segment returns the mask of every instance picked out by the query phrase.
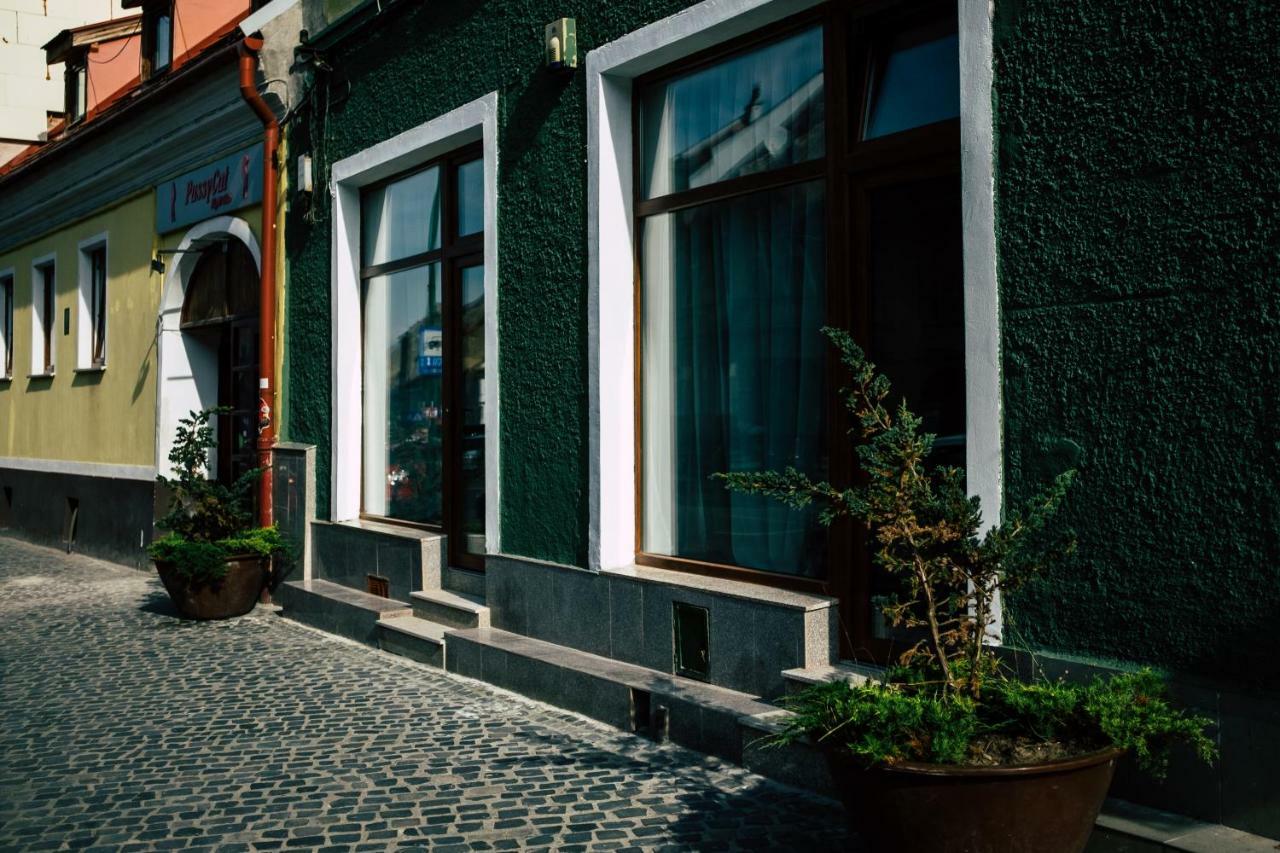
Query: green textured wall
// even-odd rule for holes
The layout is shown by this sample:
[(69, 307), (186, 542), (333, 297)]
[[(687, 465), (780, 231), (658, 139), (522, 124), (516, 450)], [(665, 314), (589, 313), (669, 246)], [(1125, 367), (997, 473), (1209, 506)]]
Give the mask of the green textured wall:
[[(567, 79), (545, 73), (542, 43), (544, 25), (563, 15), (576, 15), (580, 54), (689, 4), (678, 0), (563, 2), (520, 0), (481, 3), (446, 0), (389, 7), (386, 19), (352, 36), (332, 51), (329, 60), (342, 80), (333, 86), (325, 121), (325, 95), (318, 91), (310, 108), (291, 124), (291, 151), (313, 151), (320, 176), (333, 162), (495, 90), (499, 93), (499, 294), (503, 550), (510, 553), (585, 566), (587, 534), (586, 286), (586, 114), (584, 72)], [(321, 202), (307, 223), (296, 208), (289, 224), (290, 261), (288, 394), (290, 439), (318, 444), (319, 511), (329, 506), (330, 351), (329, 314), (329, 218), (323, 202), (328, 187), (318, 187)]]
[(998, 241), (1002, 306), (1007, 496), (1019, 500), (1060, 466), (1078, 465), (1082, 474), (1062, 521), (1078, 533), (1078, 559), (1009, 603), (1013, 641), (1085, 656), (1147, 662), (1247, 683), (1280, 684), (1276, 628), (1280, 602), (1280, 106), (1280, 18), (1273, 2), (1173, 0), (1116, 3), (1112, 0), (1000, 0), (997, 6), (996, 59)]

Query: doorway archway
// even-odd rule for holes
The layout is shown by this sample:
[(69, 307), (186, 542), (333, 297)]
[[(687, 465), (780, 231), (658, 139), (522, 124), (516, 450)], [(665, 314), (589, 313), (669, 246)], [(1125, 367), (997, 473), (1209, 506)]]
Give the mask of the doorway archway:
[[(261, 265), (260, 247), (247, 221), (223, 215), (193, 226), (182, 238), (166, 274), (158, 320), (157, 348), (158, 354), (156, 438), (156, 470), (167, 475), (173, 473), (168, 460), (178, 422), (190, 413), (229, 401), (237, 411), (249, 410), (248, 426), (250, 462), (256, 431), (256, 379), (258, 371), (256, 297)], [(230, 474), (243, 458), (234, 445), (232, 431), (227, 433), (228, 452), (215, 453), (209, 469), (216, 474)], [(252, 329), (252, 354), (243, 358), (249, 335), (237, 340), (229, 328), (237, 324)], [(232, 399), (236, 393), (225, 373), (244, 373), (239, 401)], [(252, 314), (246, 316), (247, 301), (252, 303)], [(242, 352), (234, 353), (233, 346), (240, 345)], [(233, 362), (239, 370), (228, 368)]]

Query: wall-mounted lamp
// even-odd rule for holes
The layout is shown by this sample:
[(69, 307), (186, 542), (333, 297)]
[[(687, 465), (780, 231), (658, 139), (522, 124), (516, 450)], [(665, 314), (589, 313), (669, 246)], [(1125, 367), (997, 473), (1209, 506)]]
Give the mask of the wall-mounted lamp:
[(296, 189), (299, 193), (313, 193), (312, 157), (306, 153), (298, 157), (296, 163), (297, 174)]
[(561, 18), (546, 26), (545, 31), (545, 41), (547, 67), (554, 71), (571, 72), (577, 68), (578, 63), (575, 18)]

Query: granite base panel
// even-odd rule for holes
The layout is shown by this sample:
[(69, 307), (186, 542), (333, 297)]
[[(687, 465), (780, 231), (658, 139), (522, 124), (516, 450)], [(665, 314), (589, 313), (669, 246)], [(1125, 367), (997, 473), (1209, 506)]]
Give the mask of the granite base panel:
[(783, 670), (832, 662), (837, 634), (835, 604), (808, 610), (793, 605), (723, 594), (711, 590), (669, 585), (507, 556), (490, 556), (486, 563), (486, 598), (493, 627), (670, 674), (676, 673), (672, 609), (675, 601), (707, 608), (709, 615), (709, 683), (769, 699), (785, 692)]
[(141, 569), (150, 569), (151, 561), (145, 550), (156, 534), (154, 523), (157, 516), (158, 488), (155, 482), (0, 468), (0, 527), (9, 535), (38, 544), (67, 549), (64, 530), (68, 517), (69, 498), (79, 502), (71, 551)]
[(439, 581), (441, 540), (424, 540), (351, 525), (317, 521), (311, 524), (312, 562), (312, 578), (333, 582), (352, 589), (367, 591), (369, 574), (387, 578), (389, 598), (407, 601), (412, 591), (438, 587)]
[[(306, 590), (301, 582), (289, 582), (281, 585), (274, 594), (274, 601), (282, 606), (284, 615), (289, 618), (318, 629), (376, 647), (379, 639), (378, 625), (380, 613), (334, 598)], [(411, 612), (408, 603), (403, 603), (403, 609), (406, 614)]]

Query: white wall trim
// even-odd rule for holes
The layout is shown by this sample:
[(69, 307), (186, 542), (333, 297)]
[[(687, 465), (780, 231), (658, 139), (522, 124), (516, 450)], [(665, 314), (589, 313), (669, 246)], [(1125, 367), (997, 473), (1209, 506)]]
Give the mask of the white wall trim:
[(43, 341), (44, 307), (44, 282), (39, 270), (49, 266), (53, 267), (53, 317), (47, 319), (51, 330), (50, 360), (54, 371), (57, 366), (57, 312), (58, 308), (57, 289), (58, 285), (57, 256), (55, 251), (32, 259), (30, 266), (31, 277), (32, 333), (30, 352), (31, 357), (29, 375), (43, 375), (47, 373), (44, 363)]
[(331, 513), (333, 522), (358, 519), (361, 501), (362, 429), (362, 353), (360, 319), (360, 188), (423, 164), (478, 139), (483, 143), (484, 201), (485, 380), (486, 419), (485, 442), (485, 532), (487, 553), (500, 553), (500, 425), (498, 316), (497, 193), (497, 92), (493, 92), (333, 164), (331, 190), (334, 198), (331, 255), (331, 296), (333, 368), (331, 474)]
[[(958, 10), (960, 70), (961, 158), (966, 368), (966, 468), (969, 491), (980, 498), (985, 526), (989, 527), (1001, 520), (1003, 491), (1002, 412), (999, 299), (994, 204), (993, 48), (992, 7), (988, 0), (960, 0)], [(989, 632), (993, 641), (1000, 641), (1003, 623), (1000, 598), (993, 602), (993, 623)]]
[(248, 16), (240, 23), (239, 28), (244, 35), (250, 36), (259, 31), (267, 24), (296, 5), (299, 0), (272, 0)]
[(0, 469), (17, 470), (45, 473), (73, 475), (99, 478), (144, 481), (151, 481), (156, 479), (156, 468), (145, 465), (132, 465), (17, 457), (0, 457)]
[[(105, 231), (80, 241), (77, 245), (77, 268), (78, 286), (77, 290), (76, 343), (77, 350), (76, 367), (82, 369), (93, 368), (92, 357), (93, 319), (91, 315), (91, 306), (92, 268), (88, 258), (88, 252), (101, 246), (107, 254), (104, 264), (107, 282), (107, 293), (110, 289), (109, 256), (109, 233)], [(108, 348), (104, 345), (104, 361)]]
[(4, 335), (6, 319), (11, 315), (15, 316), (13, 322), (10, 326), (10, 336), (16, 336), (16, 314), (13, 310), (13, 304), (16, 300), (17, 281), (15, 268), (11, 266), (0, 270), (0, 282), (9, 278), (11, 285), (8, 296), (9, 302), (4, 302), (4, 292), (0, 289), (0, 378), (10, 378), (5, 370), (5, 366), (8, 354), (14, 345), (13, 341)]
[[(760, 28), (818, 4), (816, 0), (707, 0), (589, 52), (586, 57), (588, 182), (589, 567), (596, 570), (630, 565), (635, 554), (634, 355), (632, 170), (631, 81), (634, 77), (710, 46)], [(972, 490), (981, 497), (987, 519), (1000, 517), (1000, 392), (993, 203), (993, 156), (991, 102), (991, 25), (988, 0), (959, 0), (966, 346), (969, 449), (967, 462)]]
[[(156, 454), (155, 469), (168, 474), (172, 470), (168, 460), (178, 422), (192, 411), (210, 407), (217, 404), (218, 365), (216, 353), (202, 341), (180, 331), (181, 312), (189, 279), (199, 258), (199, 252), (189, 251), (198, 240), (222, 237), (236, 238), (248, 248), (257, 267), (261, 269), (261, 248), (248, 222), (239, 218), (225, 215), (209, 219), (192, 226), (177, 245), (178, 253), (166, 255), (166, 270), (157, 320)], [(216, 458), (210, 460), (210, 468), (216, 471)]]

